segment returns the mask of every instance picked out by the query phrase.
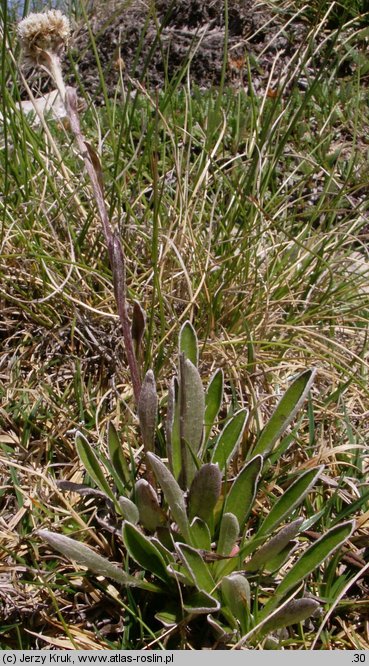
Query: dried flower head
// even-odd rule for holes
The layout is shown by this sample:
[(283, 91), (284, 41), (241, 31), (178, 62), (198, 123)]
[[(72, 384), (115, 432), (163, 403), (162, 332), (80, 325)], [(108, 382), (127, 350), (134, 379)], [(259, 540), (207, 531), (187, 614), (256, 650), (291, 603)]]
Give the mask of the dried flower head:
[(70, 24), (68, 18), (59, 10), (49, 10), (42, 13), (32, 13), (18, 23), (17, 34), (23, 48), (25, 58), (32, 64), (38, 64), (42, 58), (43, 51), (60, 57), (67, 44), (70, 33)]

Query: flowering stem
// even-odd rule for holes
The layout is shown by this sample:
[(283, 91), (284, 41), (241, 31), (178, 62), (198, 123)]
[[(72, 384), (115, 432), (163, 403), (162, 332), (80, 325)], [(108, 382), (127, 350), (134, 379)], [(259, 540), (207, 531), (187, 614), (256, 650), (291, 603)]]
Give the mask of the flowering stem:
[(134, 350), (130, 323), (127, 310), (125, 264), (123, 250), (118, 236), (112, 232), (103, 194), (103, 184), (101, 164), (98, 156), (91, 146), (84, 139), (80, 126), (77, 108), (77, 98), (75, 89), (68, 87), (65, 93), (65, 104), (72, 131), (74, 135), (81, 154), (84, 160), (87, 172), (90, 178), (107, 245), (110, 263), (113, 275), (115, 296), (123, 334), (126, 354), (131, 376), (133, 390), (136, 402), (138, 401), (141, 389), (140, 375)]
[(59, 56), (51, 51), (44, 51), (43, 53), (48, 65), (41, 65), (53, 78), (63, 103), (65, 103), (66, 95), (66, 88), (63, 77), (60, 60)]

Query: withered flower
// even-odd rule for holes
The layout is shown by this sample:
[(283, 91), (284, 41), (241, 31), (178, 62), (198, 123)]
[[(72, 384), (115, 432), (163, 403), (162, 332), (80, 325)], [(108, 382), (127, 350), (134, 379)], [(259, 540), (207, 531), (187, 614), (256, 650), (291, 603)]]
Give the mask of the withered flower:
[(65, 88), (61, 72), (60, 59), (67, 45), (70, 34), (70, 23), (68, 18), (59, 10), (48, 10), (41, 13), (31, 13), (27, 17), (20, 21), (17, 27), (17, 34), (21, 44), (25, 61), (29, 64), (35, 66), (39, 66), (46, 70), (54, 79), (64, 100)]

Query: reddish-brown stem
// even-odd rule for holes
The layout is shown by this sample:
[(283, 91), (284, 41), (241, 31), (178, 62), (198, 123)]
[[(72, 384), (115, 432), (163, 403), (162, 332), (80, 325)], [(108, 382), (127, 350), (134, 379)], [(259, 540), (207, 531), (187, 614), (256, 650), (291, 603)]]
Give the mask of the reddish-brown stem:
[(131, 326), (127, 310), (125, 271), (125, 264), (123, 251), (121, 243), (117, 233), (113, 234), (112, 267), (114, 283), (115, 297), (122, 328), (125, 345), (125, 349), (128, 363), (130, 370), (134, 395), (137, 404), (141, 390), (141, 383), (132, 337)]
[(141, 389), (141, 383), (137, 360), (135, 355), (130, 322), (127, 309), (125, 270), (124, 254), (120, 240), (117, 234), (113, 234), (110, 223), (104, 199), (102, 170), (99, 158), (95, 151), (86, 141), (81, 131), (77, 106), (77, 97), (76, 92), (73, 88), (67, 87), (65, 97), (65, 104), (71, 128), (84, 161), (91, 183), (97, 207), (102, 224), (107, 245), (110, 263), (113, 275), (115, 296), (120, 321), (122, 329), (128, 365), (130, 370), (133, 390), (136, 402), (138, 402)]

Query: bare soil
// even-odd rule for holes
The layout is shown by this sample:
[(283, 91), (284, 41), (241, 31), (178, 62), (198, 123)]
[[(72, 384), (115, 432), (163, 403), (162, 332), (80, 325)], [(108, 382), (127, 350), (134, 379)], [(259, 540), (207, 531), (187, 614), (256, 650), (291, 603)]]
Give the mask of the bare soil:
[[(171, 0), (157, 0), (149, 6), (140, 0), (134, 0), (127, 6), (126, 2), (116, 2), (108, 17), (106, 9), (93, 12), (91, 23), (98, 54), (109, 95), (115, 94), (120, 76), (137, 79), (148, 87), (161, 88), (166, 80), (178, 75), (190, 58), (190, 77), (192, 82), (203, 88), (215, 87), (221, 81), (225, 47), (227, 43), (225, 79), (227, 84), (241, 84), (246, 74), (247, 60), (256, 78), (267, 80), (273, 65), (275, 79), (281, 74), (300, 44), (307, 27), (300, 20), (290, 24), (287, 32), (281, 29), (287, 18), (274, 13), (264, 4), (253, 0), (229, 0), (228, 19), (228, 39), (226, 35), (224, 2), (220, 0), (182, 0), (178, 3)], [(78, 67), (78, 73), (85, 88), (98, 102), (103, 100), (96, 59), (86, 25), (80, 25), (75, 32), (71, 47), (71, 56)], [(69, 80), (73, 85), (76, 81), (76, 76), (70, 75)]]

